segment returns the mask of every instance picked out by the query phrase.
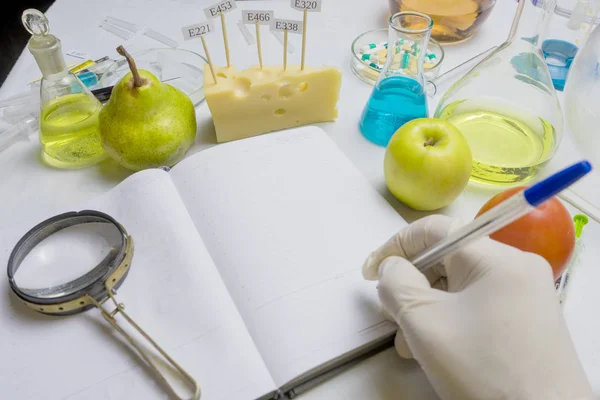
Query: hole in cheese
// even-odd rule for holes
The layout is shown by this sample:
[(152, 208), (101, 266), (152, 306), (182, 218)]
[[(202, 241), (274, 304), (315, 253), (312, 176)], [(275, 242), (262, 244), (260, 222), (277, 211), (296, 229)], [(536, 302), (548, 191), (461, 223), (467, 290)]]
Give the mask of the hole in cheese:
[(269, 101), (271, 99), (271, 95), (267, 94), (263, 94), (261, 97), (261, 99), (265, 101)]
[(250, 88), (251, 84), (250, 80), (244, 77), (240, 77), (235, 79), (234, 88), (234, 92), (236, 97), (244, 97), (248, 96), (250, 92)]
[(222, 72), (220, 72), (216, 74), (218, 75), (216, 76), (220, 77), (227, 78), (226, 74)]
[(298, 84), (297, 89), (299, 92), (303, 92), (307, 90), (308, 86), (308, 83), (306, 82), (300, 82), (302, 83)]
[(285, 99), (290, 98), (293, 94), (293, 89), (291, 84), (285, 83), (281, 85), (279, 91), (279, 97)]
[(271, 73), (270, 71), (264, 70), (259, 70), (255, 72), (255, 77), (259, 79), (270, 79), (272, 74)]
[(275, 110), (274, 114), (277, 116), (281, 116), (285, 114), (287, 110), (280, 108), (276, 110)]

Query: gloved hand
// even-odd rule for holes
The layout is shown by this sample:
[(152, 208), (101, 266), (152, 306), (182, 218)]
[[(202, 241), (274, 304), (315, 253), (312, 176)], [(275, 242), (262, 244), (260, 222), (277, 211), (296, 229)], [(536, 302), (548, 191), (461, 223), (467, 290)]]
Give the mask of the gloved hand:
[(442, 216), (433, 216), (422, 219), (403, 230), (368, 257), (362, 273), (368, 279), (379, 279), (378, 291), (384, 310), (399, 326), (396, 342), (397, 352), (404, 357), (414, 357), (420, 364), (438, 395), (444, 400), (495, 399), (571, 400), (594, 399), (592, 391), (576, 353), (564, 320), (555, 290), (550, 266), (543, 258), (485, 238), (456, 252), (423, 274), (406, 260), (445, 237), (455, 227), (461, 226), (457, 220)]

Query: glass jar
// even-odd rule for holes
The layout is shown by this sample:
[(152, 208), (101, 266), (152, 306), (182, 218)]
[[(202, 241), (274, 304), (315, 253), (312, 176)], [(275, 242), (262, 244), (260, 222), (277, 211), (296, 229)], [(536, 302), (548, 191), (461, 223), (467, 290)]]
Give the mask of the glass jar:
[[(559, 2), (555, 10), (555, 16), (552, 21), (549, 31), (548, 38), (542, 43), (542, 50), (550, 71), (554, 86), (558, 91), (563, 91), (573, 60), (579, 49), (583, 47), (593, 28), (594, 24), (598, 22), (596, 18), (600, 10), (600, 0), (573, 0), (566, 2)], [(538, 8), (543, 6), (543, 1), (538, 0), (536, 5)], [(566, 7), (558, 7), (563, 4)]]
[(583, 49), (579, 51), (571, 67), (565, 90), (566, 118), (574, 141), (580, 150), (595, 163), (596, 167), (600, 166), (600, 136), (597, 129), (600, 124), (600, 25), (598, 25), (592, 33)]
[(465, 40), (473, 36), (487, 19), (491, 12), (497, 0), (389, 0), (390, 10), (393, 15), (398, 12), (413, 11), (420, 12), (429, 15), (434, 21), (431, 37), (442, 43), (457, 43)]

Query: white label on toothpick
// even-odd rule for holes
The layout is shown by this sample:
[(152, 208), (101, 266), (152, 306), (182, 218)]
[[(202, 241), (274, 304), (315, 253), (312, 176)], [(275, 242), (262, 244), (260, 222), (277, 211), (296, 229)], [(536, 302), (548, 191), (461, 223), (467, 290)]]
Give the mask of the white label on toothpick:
[(205, 22), (203, 23), (186, 26), (181, 28), (184, 40), (191, 40), (210, 33), (213, 31), (213, 25), (209, 22)]
[(320, 12), (321, 10), (322, 0), (291, 0), (291, 7), (297, 10), (303, 11), (314, 12)]
[(224, 0), (209, 7), (204, 9), (205, 16), (209, 19), (219, 17), (221, 13), (226, 13), (233, 10), (237, 8), (235, 0)]
[(242, 10), (242, 19), (245, 24), (254, 24), (258, 21), (259, 24), (264, 25), (269, 25), (274, 18), (274, 11), (268, 10), (259, 11), (255, 10)]
[(302, 21), (291, 20), (277, 19), (273, 19), (270, 25), (270, 29), (273, 31), (282, 31), (282, 32), (287, 30), (290, 33), (302, 34)]

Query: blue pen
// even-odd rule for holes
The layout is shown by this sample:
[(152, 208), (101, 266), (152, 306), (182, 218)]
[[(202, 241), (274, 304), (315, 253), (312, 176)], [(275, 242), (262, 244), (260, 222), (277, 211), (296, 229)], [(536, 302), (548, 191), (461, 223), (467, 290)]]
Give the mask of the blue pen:
[(418, 269), (423, 272), (441, 261), (447, 256), (464, 246), (482, 237), (487, 236), (495, 232), (530, 212), (535, 208), (556, 195), (573, 184), (592, 170), (591, 164), (586, 161), (581, 161), (520, 192), (480, 216), (451, 234), (445, 239), (414, 257), (410, 261)]

